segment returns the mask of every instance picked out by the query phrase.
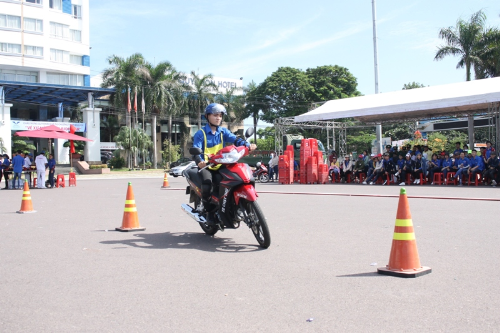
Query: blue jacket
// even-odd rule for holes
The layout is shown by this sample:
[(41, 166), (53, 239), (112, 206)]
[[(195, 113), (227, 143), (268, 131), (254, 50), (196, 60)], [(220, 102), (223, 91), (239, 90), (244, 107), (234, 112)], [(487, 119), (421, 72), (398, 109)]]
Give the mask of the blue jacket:
[(447, 168), (445, 167), (451, 168), (452, 164), (453, 166), (453, 161), (450, 159), (444, 159), (441, 164), (441, 168)]
[(484, 166), (483, 159), (479, 156), (474, 157), (476, 158), (471, 159), (471, 164), (470, 164), (472, 168), (478, 166), (477, 170), (479, 171), (483, 171), (484, 170)]
[(1, 165), (2, 170), (4, 170), (8, 169), (11, 163), (10, 163), (9, 159), (5, 158), (4, 157), (3, 162)]
[(49, 171), (53, 169), (54, 167), (55, 169), (56, 163), (56, 162), (54, 158), (50, 159), (48, 161), (48, 167)]
[(488, 149), (486, 151), (486, 159), (487, 159), (491, 156), (491, 152), (495, 150), (492, 148)]
[(12, 160), (13, 170), (16, 173), (21, 173), (24, 163), (24, 159), (21, 155), (17, 154), (19, 155), (14, 156)]
[[(439, 158), (436, 160), (433, 159), (429, 161), (429, 163), (431, 162), (437, 165), (437, 167), (441, 167), (441, 161)], [(434, 166), (433, 167), (434, 169)]]
[(399, 159), (397, 162), (397, 164), (400, 170), (402, 170), (405, 163), (405, 159)]
[(453, 152), (455, 156), (455, 154), (456, 154), (460, 155), (463, 151), (460, 147), (459, 149), (457, 149)]
[[(469, 165), (469, 160), (466, 158), (458, 158), (455, 163), (458, 168), (469, 168), (470, 164)], [(461, 167), (459, 166), (462, 165)]]
[[(215, 146), (221, 143), (221, 139), (220, 137), (222, 132), (223, 143), (234, 143), (235, 146), (241, 146), (245, 145), (249, 148), (250, 144), (244, 140), (236, 136), (226, 128), (219, 126), (214, 134), (212, 134), (211, 126), (208, 123), (203, 129), (205, 132), (207, 140), (207, 147), (210, 148)], [(202, 149), (202, 154), (205, 150), (204, 143), (204, 136), (202, 130), (198, 130), (194, 136), (193, 141), (193, 147), (196, 147)], [(196, 157), (195, 161), (197, 164), (204, 160), (203, 154)]]

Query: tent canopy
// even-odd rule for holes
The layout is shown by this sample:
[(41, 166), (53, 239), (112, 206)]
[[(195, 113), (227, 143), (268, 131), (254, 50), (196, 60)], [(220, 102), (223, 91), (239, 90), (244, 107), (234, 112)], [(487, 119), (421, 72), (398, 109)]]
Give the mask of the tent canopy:
[(366, 123), (372, 123), (421, 119), (431, 119), (448, 116), (473, 114), (486, 112), (491, 104), (500, 102), (500, 77), (444, 85), (370, 95), (329, 101), (317, 108), (304, 114), (295, 117), (295, 122), (300, 122), (337, 119), (351, 117)]
[(94, 141), (84, 137), (66, 132), (58, 127), (54, 125), (43, 127), (37, 130), (25, 131), (19, 131), (13, 135), (21, 137), (44, 138), (63, 139), (69, 140), (82, 141)]

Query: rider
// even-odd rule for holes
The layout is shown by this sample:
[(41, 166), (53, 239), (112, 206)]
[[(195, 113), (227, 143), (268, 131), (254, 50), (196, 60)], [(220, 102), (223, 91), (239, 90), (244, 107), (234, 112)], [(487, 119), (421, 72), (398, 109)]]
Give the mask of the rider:
[(203, 154), (213, 155), (223, 148), (226, 143), (232, 143), (236, 146), (247, 146), (251, 151), (257, 148), (255, 144), (250, 144), (244, 140), (236, 136), (227, 129), (221, 126), (223, 116), (227, 114), (224, 106), (217, 103), (212, 103), (205, 108), (205, 116), (207, 120), (207, 125), (195, 133), (193, 141), (193, 147), (202, 149), (202, 154), (195, 156), (194, 160), (197, 164), (199, 169), (203, 169), (200, 173), (202, 181), (202, 199), (203, 205), (208, 212), (207, 217), (207, 222), (213, 223), (213, 207), (208, 206), (213, 183), (215, 185), (214, 190), (218, 197), (217, 188), (222, 178), (218, 170), (222, 166), (221, 164), (204, 169), (208, 161), (208, 156)]

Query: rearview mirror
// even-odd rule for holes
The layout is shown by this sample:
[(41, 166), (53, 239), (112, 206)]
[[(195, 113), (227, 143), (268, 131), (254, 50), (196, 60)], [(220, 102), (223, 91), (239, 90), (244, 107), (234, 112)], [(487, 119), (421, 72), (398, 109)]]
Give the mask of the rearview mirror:
[(202, 151), (200, 148), (196, 147), (192, 147), (189, 149), (189, 153), (192, 155), (199, 155), (203, 152)]
[(249, 127), (246, 131), (245, 133), (245, 137), (247, 138), (251, 137), (254, 133), (254, 129), (253, 127)]

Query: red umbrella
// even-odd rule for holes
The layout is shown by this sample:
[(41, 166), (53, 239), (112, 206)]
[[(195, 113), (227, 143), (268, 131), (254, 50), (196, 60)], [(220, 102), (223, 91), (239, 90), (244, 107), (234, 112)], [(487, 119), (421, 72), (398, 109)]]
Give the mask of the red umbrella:
[(84, 137), (74, 134), (66, 132), (60, 128), (54, 125), (50, 125), (37, 130), (25, 131), (19, 131), (13, 135), (22, 137), (43, 138), (48, 138), (61, 139), (81, 141), (94, 141)]

